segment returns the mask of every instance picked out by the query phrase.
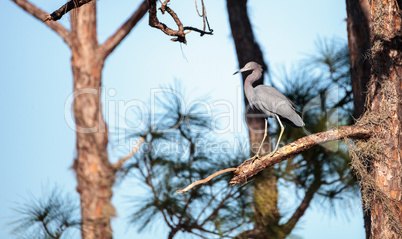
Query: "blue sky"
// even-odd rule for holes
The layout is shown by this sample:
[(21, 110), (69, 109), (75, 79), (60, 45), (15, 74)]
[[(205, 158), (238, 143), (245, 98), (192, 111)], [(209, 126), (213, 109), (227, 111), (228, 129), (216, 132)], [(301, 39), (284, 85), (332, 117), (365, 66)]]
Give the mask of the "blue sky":
[[(5, 225), (13, 218), (14, 212), (10, 209), (20, 204), (30, 191), (35, 196), (41, 195), (42, 188), (56, 184), (75, 195), (75, 177), (71, 168), (75, 150), (75, 133), (66, 121), (71, 108), (68, 98), (72, 91), (72, 80), (69, 49), (59, 37), (42, 23), (28, 15), (10, 1), (1, 1), (0, 67), (1, 73), (0, 113), (1, 117), (0, 132), (0, 151), (2, 155), (0, 162), (0, 238), (10, 238), (9, 230)], [(109, 57), (103, 70), (104, 104), (106, 119), (112, 127), (121, 127), (122, 122), (131, 116), (126, 109), (131, 101), (149, 103), (152, 89), (157, 89), (161, 86), (173, 84), (175, 79), (180, 80), (190, 100), (208, 94), (213, 101), (223, 100), (235, 104), (239, 102), (240, 77), (231, 75), (238, 67), (226, 12), (225, 1), (205, 0), (210, 23), (215, 35), (200, 37), (195, 33), (189, 33), (186, 46), (171, 42), (169, 37), (147, 25), (147, 20), (141, 20), (132, 32)], [(254, 32), (271, 69), (294, 65), (307, 54), (314, 52), (316, 39), (335, 37), (346, 41), (346, 9), (344, 1), (323, 0), (319, 1), (265, 1), (249, 0), (249, 14), (254, 27)], [(333, 238), (364, 238), (363, 226), (359, 199), (354, 205), (346, 204), (336, 218), (317, 205), (309, 208), (293, 234), (304, 238)], [(113, 199), (118, 211), (118, 216), (113, 223), (116, 238), (165, 238), (166, 230), (162, 226), (157, 231), (138, 234), (125, 223), (127, 196), (142, 192), (135, 180), (126, 180), (114, 187), (115, 194)], [(100, 0), (98, 4), (99, 41), (103, 42), (134, 10), (140, 1), (121, 0), (118, 5), (111, 1)], [(201, 19), (195, 17), (194, 1), (184, 1), (172, 0), (172, 6), (185, 24), (201, 27)], [(36, 5), (49, 12), (64, 4), (64, 0), (49, 1), (37, 0)], [(110, 157), (112, 161), (124, 155), (128, 147), (121, 147), (113, 140), (110, 147)], [(235, 124), (236, 134), (246, 135), (241, 110), (236, 110)], [(69, 16), (59, 21), (69, 29)], [(170, 19), (160, 18), (166, 23)], [(116, 94), (109, 94), (111, 89)]]

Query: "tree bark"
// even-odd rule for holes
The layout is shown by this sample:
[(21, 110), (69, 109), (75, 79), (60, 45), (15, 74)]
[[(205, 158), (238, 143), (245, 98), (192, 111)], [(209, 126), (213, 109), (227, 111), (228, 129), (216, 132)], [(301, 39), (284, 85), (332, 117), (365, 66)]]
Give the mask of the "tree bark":
[[(370, 30), (371, 22), (369, 0), (346, 0), (347, 14), (347, 21), (348, 43), (351, 69), (350, 69), (352, 84), (354, 108), (354, 117), (357, 119), (361, 117), (365, 109), (366, 103), (366, 94), (371, 72), (370, 55), (370, 44), (371, 34)], [(370, 209), (364, 210), (363, 211), (364, 226), (366, 234), (366, 238), (368, 239), (370, 235), (371, 223)], [(367, 170), (370, 170), (370, 165), (367, 163)]]
[[(73, 83), (74, 97), (73, 108), (76, 126), (76, 148), (77, 154), (73, 166), (77, 179), (77, 190), (80, 195), (81, 205), (81, 239), (101, 239), (112, 238), (111, 219), (115, 214), (115, 209), (111, 203), (112, 187), (115, 181), (115, 173), (122, 165), (126, 159), (124, 158), (114, 165), (109, 162), (107, 153), (108, 135), (107, 127), (102, 114), (101, 94), (102, 70), (106, 58), (129, 33), (148, 10), (148, 2), (144, 0), (137, 9), (116, 32), (108, 38), (103, 45), (99, 45), (97, 39), (96, 0), (84, 5), (71, 11), (71, 32), (58, 23), (53, 21), (44, 22), (64, 40), (71, 49), (72, 53), (71, 61), (73, 74)], [(48, 14), (26, 0), (12, 0), (21, 8), (36, 18), (42, 21)], [(89, 1), (80, 1), (81, 4)], [(135, 148), (132, 153), (135, 154)]]
[[(238, 235), (239, 238), (246, 236), (249, 238), (277, 238), (279, 219), (280, 219), (279, 210), (277, 205), (278, 201), (277, 180), (273, 168), (269, 168), (260, 174), (253, 182), (254, 188), (253, 198), (254, 204), (254, 211), (256, 219), (254, 229)], [(263, 54), (259, 46), (254, 37), (247, 10), (247, 0), (227, 0), (227, 8), (231, 31), (235, 46), (238, 60), (239, 68), (243, 67), (248, 62), (253, 61), (262, 65), (264, 70), (267, 71), (267, 68), (263, 58)], [(244, 96), (245, 110), (245, 118), (249, 133), (249, 139), (252, 155), (256, 153), (263, 139), (265, 128), (265, 117), (255, 117), (259, 112), (254, 111), (249, 107), (249, 103)], [(260, 152), (264, 155), (271, 151), (271, 139), (269, 133)], [(264, 76), (263, 76), (253, 85), (259, 85), (264, 83)], [(247, 74), (242, 73), (243, 85)]]
[(372, 34), (372, 64), (371, 79), (368, 91), (368, 109), (366, 115), (368, 122), (374, 125), (375, 136), (376, 138), (375, 147), (380, 149), (381, 153), (372, 155), (370, 175), (373, 180), (372, 190), (366, 192), (363, 198), (372, 205), (366, 205), (371, 207), (371, 229), (370, 238), (399, 238), (402, 234), (402, 194), (401, 190), (402, 186), (402, 160), (401, 156), (402, 138), (401, 126), (402, 118), (402, 110), (400, 100), (402, 92), (402, 23), (400, 7), (402, 6), (402, 0), (395, 1), (373, 0), (370, 2), (372, 26), (371, 30)]
[(74, 162), (74, 168), (78, 182), (77, 191), (80, 193), (82, 222), (81, 235), (82, 239), (103, 239), (112, 238), (111, 217), (115, 215), (115, 210), (111, 203), (112, 189), (115, 179), (115, 171), (108, 159), (107, 147), (108, 141), (108, 134), (106, 124), (103, 117), (100, 96), (101, 98), (101, 87), (103, 60), (98, 53), (98, 44), (96, 28), (96, 0), (91, 3), (83, 6), (72, 11), (71, 24), (71, 29), (74, 41), (72, 48), (72, 56), (71, 60), (73, 75), (74, 102), (73, 107), (76, 126), (76, 144), (77, 156)]
[(370, 21), (371, 23), (370, 14), (370, 8), (368, 0), (346, 0), (347, 12), (347, 22), (348, 42), (350, 57), (352, 86), (354, 101), (354, 117), (359, 118), (363, 113), (365, 105), (367, 88), (370, 77), (370, 36)]

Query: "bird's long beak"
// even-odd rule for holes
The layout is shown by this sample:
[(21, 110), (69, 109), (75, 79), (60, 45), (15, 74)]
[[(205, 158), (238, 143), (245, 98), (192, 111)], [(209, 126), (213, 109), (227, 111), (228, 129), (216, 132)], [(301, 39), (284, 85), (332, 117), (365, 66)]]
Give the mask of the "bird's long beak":
[(240, 69), (233, 74), (234, 75), (238, 73), (243, 72), (250, 70), (251, 69), (248, 69), (243, 67), (243, 68)]

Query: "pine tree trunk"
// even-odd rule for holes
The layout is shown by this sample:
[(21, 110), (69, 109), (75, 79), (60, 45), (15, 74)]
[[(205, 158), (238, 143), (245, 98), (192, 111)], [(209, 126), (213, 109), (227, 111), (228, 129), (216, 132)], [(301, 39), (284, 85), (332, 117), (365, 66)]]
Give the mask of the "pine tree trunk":
[[(370, 57), (370, 44), (371, 34), (370, 30), (371, 22), (369, 0), (346, 0), (347, 14), (347, 21), (348, 43), (351, 69), (350, 69), (352, 84), (354, 108), (354, 117), (357, 119), (361, 117), (365, 109), (366, 103), (366, 94), (371, 72)], [(363, 210), (363, 215), (366, 238), (369, 239), (371, 228), (371, 216), (370, 209)], [(367, 169), (370, 170), (370, 165), (367, 163)]]
[[(254, 187), (253, 199), (254, 203), (254, 210), (256, 219), (254, 229), (241, 233), (237, 238), (278, 238), (278, 233), (281, 234), (278, 229), (279, 219), (280, 218), (278, 206), (277, 179), (274, 173), (274, 169), (270, 168), (265, 170), (257, 176), (253, 183)], [(232, 35), (235, 45), (239, 66), (239, 68), (243, 67), (247, 62), (254, 61), (262, 65), (265, 71), (267, 70), (263, 57), (262, 52), (254, 37), (251, 24), (247, 12), (247, 0), (227, 0), (227, 8)], [(244, 96), (245, 104), (245, 117), (249, 132), (249, 140), (251, 148), (251, 154), (254, 155), (257, 151), (263, 138), (265, 129), (265, 124), (264, 117), (255, 117), (256, 112), (249, 107), (249, 103)], [(269, 134), (259, 155), (264, 155), (271, 151), (271, 139)], [(257, 85), (264, 83), (264, 76), (254, 84)], [(246, 78), (247, 74), (243, 74), (243, 85)]]
[(115, 173), (113, 168), (108, 159), (107, 147), (108, 141), (108, 134), (106, 125), (102, 114), (101, 101), (101, 73), (104, 62), (97, 53), (98, 45), (96, 31), (96, 1), (76, 9), (71, 12), (71, 29), (74, 40), (71, 62), (72, 63), (74, 95), (73, 109), (76, 125), (76, 146), (77, 154), (74, 164), (74, 168), (78, 182), (77, 191), (80, 193), (82, 222), (81, 235), (82, 239), (107, 239), (112, 238), (112, 231), (110, 221), (115, 212), (114, 208), (111, 203), (112, 191), (112, 186), (115, 180)]
[(348, 42), (350, 57), (351, 73), (354, 102), (354, 117), (359, 118), (363, 113), (365, 105), (367, 88), (370, 77), (370, 34), (370, 8), (368, 0), (346, 0), (347, 14), (347, 22)]
[(402, 117), (401, 99), (402, 91), (402, 22), (400, 8), (402, 5), (402, 0), (372, 0), (370, 2), (372, 25), (372, 71), (368, 94), (368, 112), (366, 112), (368, 120), (374, 125), (375, 139), (375, 144), (369, 148), (372, 150), (371, 165), (372, 163), (370, 174), (373, 180), (372, 190), (362, 195), (366, 202), (369, 202), (371, 207), (371, 231), (370, 238), (389, 238), (398, 239), (402, 234), (402, 194), (401, 190), (402, 186), (402, 159), (401, 155), (402, 141), (402, 133), (401, 129)]

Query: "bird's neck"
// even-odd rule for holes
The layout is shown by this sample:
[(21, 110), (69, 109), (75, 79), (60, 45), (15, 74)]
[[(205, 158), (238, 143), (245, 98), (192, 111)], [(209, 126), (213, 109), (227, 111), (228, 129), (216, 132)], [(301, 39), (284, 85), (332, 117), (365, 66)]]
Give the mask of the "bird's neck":
[(262, 74), (262, 71), (260, 70), (255, 70), (249, 75), (248, 75), (245, 81), (245, 86), (247, 85), (251, 87), (252, 87), (253, 83), (261, 78)]
[(244, 88), (245, 94), (247, 98), (250, 102), (252, 104), (253, 99), (254, 101), (254, 96), (255, 96), (253, 84), (256, 80), (260, 79), (262, 75), (262, 71), (258, 70), (254, 70), (250, 75), (248, 75), (246, 79), (244, 84)]

